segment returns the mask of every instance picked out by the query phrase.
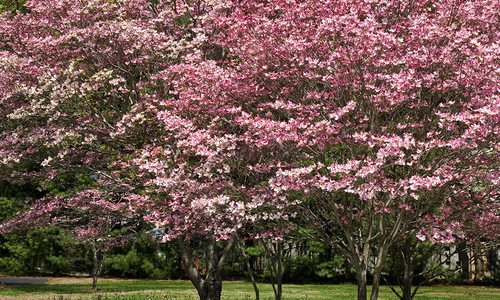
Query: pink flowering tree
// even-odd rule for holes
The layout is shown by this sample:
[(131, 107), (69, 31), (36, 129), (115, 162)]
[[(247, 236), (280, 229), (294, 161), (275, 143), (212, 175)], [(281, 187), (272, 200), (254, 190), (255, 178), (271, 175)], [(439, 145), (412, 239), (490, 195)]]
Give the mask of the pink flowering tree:
[(50, 224), (69, 229), (77, 240), (90, 248), (92, 255), (92, 289), (97, 291), (97, 280), (101, 273), (106, 254), (116, 246), (122, 244), (137, 226), (138, 218), (133, 216), (127, 208), (129, 204), (123, 196), (116, 200), (117, 195), (107, 194), (101, 191), (93, 189), (79, 191), (70, 197), (58, 196), (47, 197), (39, 200), (27, 211), (18, 213), (13, 219), (0, 225), (0, 232), (18, 231)]
[[(225, 50), (210, 39), (218, 29), (211, 14), (227, 9), (223, 2), (203, 1), (57, 1), (33, 1), (26, 2), (27, 14), (2, 14), (0, 21), (0, 107), (0, 161), (4, 178), (37, 182), (42, 186), (67, 174), (83, 174), (92, 179), (96, 189), (120, 195), (127, 194), (130, 205), (122, 208), (136, 215), (144, 214), (146, 220), (165, 230), (165, 239), (179, 242), (184, 266), (201, 299), (220, 299), (222, 283), (222, 269), (238, 234), (247, 237), (267, 237), (287, 231), (286, 226), (274, 228), (274, 220), (287, 220), (286, 197), (275, 198), (265, 183), (274, 170), (262, 162), (275, 160), (274, 154), (266, 149), (258, 149), (241, 131), (241, 106), (247, 99), (234, 99), (229, 91), (241, 89), (226, 76), (235, 76), (234, 70), (223, 68), (226, 59)], [(268, 225), (247, 231), (259, 219)], [(64, 205), (65, 199), (54, 199), (53, 205)], [(110, 197), (108, 201), (117, 205), (120, 197)], [(201, 248), (202, 258), (195, 257), (195, 248)], [(34, 206), (40, 208), (49, 205), (43, 201)], [(91, 236), (92, 230), (80, 228)], [(26, 218), (37, 217), (27, 213)]]
[(76, 236), (92, 246), (94, 263), (94, 287), (101, 268), (104, 254), (120, 239), (109, 235), (122, 222), (126, 211), (120, 196), (135, 188), (124, 184), (120, 178), (114, 178), (112, 165), (122, 156), (133, 151), (135, 145), (142, 142), (143, 137), (117, 140), (112, 136), (121, 117), (142, 99), (137, 82), (155, 70), (158, 61), (165, 61), (168, 56), (167, 52), (176, 47), (174, 36), (182, 36), (183, 29), (167, 22), (161, 23), (157, 18), (162, 12), (169, 21), (176, 17), (172, 9), (164, 9), (146, 1), (50, 1), (27, 1), (25, 13), (4, 13), (0, 15), (0, 137), (0, 153), (1, 177), (7, 180), (35, 182), (44, 190), (53, 181), (72, 176), (81, 176), (91, 179), (91, 188), (86, 191), (77, 191), (83, 187), (72, 187), (65, 196), (47, 197), (34, 205), (32, 210), (11, 223), (3, 226), (5, 231), (17, 224), (34, 222), (59, 223), (71, 226)]
[[(229, 84), (231, 88), (220, 91), (217, 99), (229, 98), (239, 102), (239, 109), (233, 111), (237, 128), (244, 131), (244, 142), (254, 145), (255, 151), (272, 149), (275, 161), (264, 159), (259, 169), (276, 171), (276, 175), (268, 182), (275, 196), (301, 202), (306, 215), (326, 240), (340, 246), (356, 271), (359, 299), (366, 299), (367, 274), (371, 271), (373, 279), (372, 299), (377, 299), (382, 268), (390, 246), (409, 233), (432, 234), (436, 241), (449, 241), (463, 229), (464, 222), (447, 218), (449, 204), (463, 201), (456, 194), (480, 181), (490, 184), (496, 176), (491, 159), (491, 152), (498, 151), (498, 66), (496, 59), (498, 44), (496, 5), (488, 1), (306, 1), (236, 1), (220, 8), (218, 17), (210, 20), (219, 30), (212, 40), (223, 48), (225, 77), (216, 84)], [(422, 230), (414, 231), (416, 223), (420, 223)]]
[[(190, 53), (188, 62), (178, 64), (158, 75), (170, 88), (171, 96), (159, 101), (141, 112), (156, 123), (159, 129), (149, 143), (141, 148), (125, 165), (124, 170), (131, 169), (143, 179), (147, 197), (137, 202), (137, 208), (149, 210), (145, 218), (158, 227), (166, 229), (164, 240), (176, 240), (181, 252), (184, 268), (197, 290), (201, 299), (220, 299), (222, 279), (222, 269), (233, 246), (239, 238), (261, 239), (281, 236), (291, 229), (288, 222), (293, 213), (286, 197), (275, 197), (266, 182), (275, 171), (264, 162), (273, 160), (274, 150), (254, 148), (254, 143), (247, 140), (246, 130), (240, 127), (241, 105), (245, 101), (235, 101), (231, 96), (222, 94), (237, 88), (229, 78), (231, 70), (223, 69), (215, 60), (208, 60), (207, 56), (224, 62), (224, 50), (214, 45), (204, 45), (211, 42), (209, 38), (203, 42), (204, 47)], [(140, 121), (133, 120), (119, 135), (134, 135), (141, 128)], [(193, 254), (196, 246), (202, 246), (204, 265), (198, 265)]]
[[(461, 278), (468, 278), (469, 262), (481, 259), (485, 252), (498, 248), (498, 231), (500, 227), (498, 202), (494, 198), (498, 196), (497, 185), (494, 180), (489, 182), (481, 181), (476, 181), (472, 187), (461, 186), (460, 191), (455, 191), (451, 201), (446, 201), (440, 210), (426, 215), (410, 225), (404, 237), (398, 241), (391, 253), (391, 258), (398, 274), (390, 274), (392, 278), (396, 277), (400, 290), (390, 287), (400, 300), (413, 300), (421, 286), (452, 272), (460, 272)], [(454, 255), (458, 255), (460, 264), (456, 270), (443, 269), (444, 264)], [(453, 244), (455, 251), (450, 251)]]
[[(381, 271), (390, 246), (420, 221), (424, 236), (435, 230), (431, 221), (445, 215), (450, 203), (459, 201), (454, 195), (475, 181), (491, 182), (496, 177), (487, 158), (498, 149), (497, 51), (496, 6), (490, 1), (261, 1), (34, 1), (27, 1), (28, 14), (1, 16), (0, 89), (0, 162), (10, 177), (48, 181), (64, 173), (77, 171), (105, 178), (133, 196), (129, 210), (146, 213), (147, 220), (166, 230), (165, 239), (179, 241), (185, 269), (202, 299), (220, 299), (222, 269), (238, 232), (253, 238), (271, 237), (287, 230), (288, 209), (300, 203), (304, 217), (310, 219), (326, 241), (339, 245), (357, 272), (359, 299), (366, 299), (367, 274), (371, 269), (373, 278), (372, 300), (377, 298)], [(460, 231), (463, 224), (443, 221), (437, 236), (443, 238)], [(198, 237), (202, 237), (206, 267), (198, 267), (192, 249)]]
[[(148, 140), (152, 123), (141, 127), (140, 134), (130, 136), (118, 135), (127, 123), (144, 121), (143, 116), (138, 113), (156, 99), (149, 96), (152, 84), (156, 84), (153, 74), (163, 70), (180, 59), (184, 47), (189, 48), (191, 28), (195, 26), (191, 19), (202, 12), (193, 12), (196, 8), (189, 5), (167, 1), (95, 1), (26, 1), (27, 13), (14, 15), (7, 13), (0, 15), (0, 140), (0, 161), (3, 178), (38, 182), (42, 187), (51, 181), (69, 174), (81, 174), (94, 179), (97, 189), (116, 193), (133, 192), (142, 187), (142, 180), (130, 173), (120, 172), (121, 164)], [(87, 224), (72, 223), (73, 218), (66, 220), (75, 227), (75, 232), (93, 242), (100, 262), (101, 237), (107, 234), (113, 223), (106, 223), (112, 214), (97, 202), (88, 207), (77, 193), (73, 209), (81, 205), (86, 214), (94, 214)], [(35, 210), (23, 216), (37, 222), (38, 214), (51, 210), (50, 206), (66, 207), (67, 198), (56, 198), (35, 203)], [(106, 199), (110, 208), (118, 204), (119, 196)], [(139, 193), (133, 199), (142, 199)], [(60, 213), (71, 213), (65, 209)], [(129, 212), (136, 212), (126, 207)]]

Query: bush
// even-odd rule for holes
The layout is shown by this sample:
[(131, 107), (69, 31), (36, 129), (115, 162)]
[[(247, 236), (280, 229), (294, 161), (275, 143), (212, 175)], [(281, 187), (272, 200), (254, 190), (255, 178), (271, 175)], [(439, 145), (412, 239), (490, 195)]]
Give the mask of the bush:
[(4, 274), (16, 276), (20, 276), (25, 274), (25, 267), (22, 260), (17, 259), (19, 258), (11, 257), (4, 257), (0, 258), (0, 272)]
[(179, 278), (181, 273), (179, 269), (179, 256), (177, 250), (173, 245), (163, 246), (158, 244), (153, 238), (146, 234), (142, 234), (136, 239), (132, 245), (128, 245), (116, 250), (105, 259), (104, 266), (104, 274), (119, 277), (145, 278), (158, 279), (170, 279)]

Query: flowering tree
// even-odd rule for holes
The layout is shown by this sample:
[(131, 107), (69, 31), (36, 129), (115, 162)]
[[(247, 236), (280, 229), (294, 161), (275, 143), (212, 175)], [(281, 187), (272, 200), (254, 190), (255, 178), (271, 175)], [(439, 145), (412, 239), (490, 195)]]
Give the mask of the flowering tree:
[(93, 266), (91, 274), (93, 279), (92, 289), (97, 291), (97, 280), (101, 273), (106, 254), (115, 247), (125, 242), (137, 225), (138, 218), (133, 216), (127, 208), (129, 204), (125, 199), (114, 199), (117, 195), (110, 195), (94, 189), (81, 190), (70, 197), (58, 196), (48, 197), (38, 200), (28, 211), (18, 213), (16, 217), (0, 225), (0, 232), (20, 231), (49, 224), (61, 226), (70, 230), (78, 241), (89, 246), (92, 252), (92, 258)]
[[(475, 192), (465, 189), (453, 195), (453, 201), (446, 203), (444, 207), (439, 214), (432, 214), (426, 215), (409, 227), (403, 238), (397, 241), (398, 245), (392, 250), (391, 255), (396, 268), (397, 274), (390, 274), (397, 278), (400, 290), (392, 289), (399, 299), (409, 300), (414, 299), (420, 287), (436, 279), (441, 278), (447, 273), (460, 272), (462, 278), (467, 278), (470, 261), (479, 260), (485, 251), (498, 248), (498, 235), (500, 215), (497, 201), (491, 198), (498, 195), (497, 187), (490, 183), (490, 188), (483, 184), (481, 192), (477, 192), (478, 187), (474, 186)], [(460, 264), (456, 270), (443, 269), (444, 264), (454, 255), (458, 255)], [(456, 246), (454, 251), (450, 251), (452, 245)], [(473, 254), (466, 253), (473, 249)]]
[[(48, 197), (35, 204), (32, 210), (17, 220), (15, 224), (35, 222), (62, 222), (72, 226), (76, 235), (92, 246), (94, 254), (94, 287), (102, 264), (103, 255), (114, 243), (115, 238), (109, 236), (111, 230), (124, 221), (124, 207), (121, 195), (131, 187), (122, 184), (119, 178), (113, 178), (110, 167), (120, 156), (129, 152), (132, 145), (142, 142), (140, 138), (119, 141), (111, 136), (117, 122), (140, 97), (136, 85), (142, 75), (152, 71), (152, 61), (163, 60), (171, 36), (163, 31), (169, 24), (157, 30), (151, 29), (155, 6), (145, 1), (125, 1), (112, 3), (107, 1), (31, 1), (25, 5), (28, 13), (15, 15), (8, 13), (0, 15), (0, 34), (0, 102), (2, 121), (0, 121), (2, 177), (11, 180), (23, 180), (37, 183), (43, 188), (49, 181), (79, 174), (92, 179), (92, 189), (63, 196)], [(6, 224), (3, 230), (13, 227)], [(54, 213), (59, 217), (53, 220)]]
[(259, 167), (277, 170), (275, 175), (269, 182), (277, 197), (284, 196), (302, 202), (306, 212), (327, 241), (340, 245), (357, 273), (359, 299), (366, 299), (367, 271), (372, 268), (373, 281), (372, 300), (377, 298), (382, 267), (389, 248), (417, 223), (421, 223), (420, 238), (432, 234), (434, 241), (452, 241), (455, 234), (460, 232), (465, 222), (448, 219), (450, 206), (464, 200), (456, 195), (481, 181), (490, 184), (496, 176), (490, 154), (498, 150), (498, 98), (495, 92), (498, 87), (498, 65), (495, 59), (498, 46), (495, 5), (488, 1), (306, 1), (237, 1), (220, 10), (220, 16), (213, 21), (220, 30), (216, 39), (226, 52), (226, 77), (232, 81), (232, 89), (221, 92), (220, 98), (244, 99), (236, 121), (245, 131), (245, 141), (258, 149), (281, 149), (274, 162), (266, 161)]
[[(462, 229), (462, 221), (446, 219), (449, 209), (462, 200), (454, 195), (479, 182), (491, 183), (497, 176), (492, 169), (498, 147), (497, 49), (496, 4), (490, 1), (333, 1), (327, 0), (207, 1), (33, 1), (27, 1), (27, 15), (1, 15), (0, 90), (0, 162), (10, 177), (47, 181), (68, 172), (81, 172), (98, 177), (130, 194), (130, 211), (145, 212), (147, 220), (165, 229), (165, 239), (178, 240), (187, 272), (202, 299), (220, 299), (221, 271), (238, 231), (256, 239), (286, 232), (290, 206), (301, 203), (305, 213), (327, 241), (340, 245), (357, 272), (359, 299), (366, 299), (367, 270), (373, 269), (372, 300), (377, 298), (382, 266), (391, 244), (420, 222), (419, 237), (433, 236), (435, 240), (448, 240)], [(200, 236), (207, 260), (205, 273), (196, 266), (192, 247)], [(221, 250), (217, 241), (228, 241)]]
[[(126, 195), (130, 205), (125, 208), (131, 213), (145, 214), (145, 219), (165, 229), (165, 239), (178, 241), (187, 274), (197, 289), (201, 299), (219, 299), (221, 291), (221, 272), (237, 233), (257, 220), (286, 219), (284, 198), (277, 202), (271, 201), (272, 192), (263, 185), (270, 172), (251, 174), (252, 168), (259, 168), (259, 155), (238, 131), (239, 123), (227, 126), (240, 116), (239, 103), (230, 97), (218, 99), (219, 92), (232, 88), (223, 67), (224, 49), (208, 40), (215, 31), (210, 14), (223, 8), (210, 1), (104, 1), (33, 1), (26, 2), (27, 14), (2, 14), (0, 21), (0, 100), (1, 109), (0, 132), (0, 153), (3, 175), (11, 180), (35, 181), (41, 185), (68, 174), (86, 174), (96, 189), (119, 195)], [(247, 237), (269, 236), (281, 232), (270, 226), (264, 226), (253, 232), (244, 232)], [(49, 205), (64, 206), (67, 198), (55, 198), (38, 203), (35, 207), (42, 208)], [(205, 266), (197, 265), (193, 247), (198, 245), (203, 247)], [(116, 204), (121, 197), (112, 197), (107, 200)], [(225, 241), (224, 247), (219, 247), (220, 241)], [(27, 213), (26, 218), (37, 217)]]

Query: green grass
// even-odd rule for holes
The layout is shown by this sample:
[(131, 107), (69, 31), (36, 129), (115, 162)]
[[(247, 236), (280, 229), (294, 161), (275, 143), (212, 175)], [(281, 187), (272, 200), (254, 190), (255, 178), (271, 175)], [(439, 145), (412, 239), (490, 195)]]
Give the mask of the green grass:
[[(57, 283), (41, 285), (23, 285), (0, 288), (0, 299), (13, 300), (43, 299), (58, 300), (74, 299), (79, 300), (190, 300), (197, 300), (195, 289), (186, 281), (131, 280), (104, 280), (99, 283), (99, 293), (95, 294), (90, 292), (88, 283)], [(438, 300), (442, 299), (465, 300), (500, 300), (500, 288), (496, 287), (462, 286), (429, 286), (421, 288), (416, 300)], [(354, 299), (356, 294), (356, 286), (352, 284), (340, 284), (336, 285), (284, 285), (284, 300), (299, 300)], [(223, 300), (254, 299), (253, 289), (249, 283), (241, 282), (225, 282), (223, 288)], [(261, 300), (271, 300), (273, 295), (271, 286), (267, 284), (260, 284)], [(383, 286), (380, 295), (380, 300), (397, 299), (388, 287)]]

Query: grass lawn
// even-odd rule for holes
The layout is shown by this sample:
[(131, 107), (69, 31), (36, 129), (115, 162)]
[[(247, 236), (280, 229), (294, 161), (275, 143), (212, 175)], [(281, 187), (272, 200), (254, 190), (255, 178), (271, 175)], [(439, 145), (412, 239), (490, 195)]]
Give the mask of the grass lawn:
[[(99, 285), (100, 292), (96, 294), (89, 292), (90, 280), (73, 278), (49, 278), (49, 283), (41, 285), (22, 285), (5, 287), (0, 287), (0, 300), (39, 300), (43, 299), (58, 300), (160, 300), (197, 300), (196, 292), (189, 281), (135, 280), (101, 279)], [(462, 300), (500, 300), (500, 288), (496, 287), (461, 286), (431, 286), (421, 288), (419, 294), (415, 299), (426, 300), (452, 299)], [(306, 300), (355, 299), (356, 291), (356, 286), (351, 284), (341, 284), (337, 285), (284, 285), (284, 300)], [(223, 288), (223, 300), (237, 300), (241, 299), (252, 300), (254, 296), (252, 286), (248, 282), (225, 282)], [(268, 284), (260, 284), (261, 300), (273, 300), (272, 287)], [(383, 286), (379, 299), (397, 299), (387, 287)]]

